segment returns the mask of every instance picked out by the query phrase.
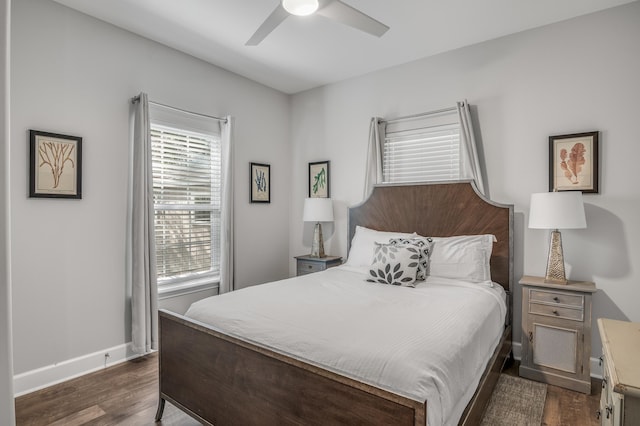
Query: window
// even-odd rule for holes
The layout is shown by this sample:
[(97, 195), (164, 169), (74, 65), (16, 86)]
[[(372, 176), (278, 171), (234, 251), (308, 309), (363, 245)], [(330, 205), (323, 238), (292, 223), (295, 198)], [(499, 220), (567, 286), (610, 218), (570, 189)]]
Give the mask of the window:
[[(209, 286), (218, 280), (220, 264), (221, 173), (221, 142), (219, 133), (195, 126), (177, 116), (173, 117), (166, 111), (156, 114), (150, 107), (153, 180), (154, 217), (158, 285), (159, 293), (179, 291), (196, 286)], [(166, 122), (176, 119), (171, 126)]]
[(460, 145), (460, 125), (456, 109), (449, 111), (389, 121), (386, 126), (383, 148), (383, 182), (388, 183), (416, 182), (454, 180), (461, 180), (462, 160)]

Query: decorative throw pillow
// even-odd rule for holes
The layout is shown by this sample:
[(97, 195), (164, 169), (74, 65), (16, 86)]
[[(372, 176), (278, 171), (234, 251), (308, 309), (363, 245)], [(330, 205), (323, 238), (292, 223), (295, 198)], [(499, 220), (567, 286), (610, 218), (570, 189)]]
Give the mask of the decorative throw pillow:
[(401, 245), (376, 243), (374, 261), (369, 271), (370, 277), (366, 280), (370, 282), (402, 286), (415, 287), (416, 275), (420, 257), (418, 247), (414, 245)]
[(429, 237), (415, 237), (411, 238), (394, 238), (389, 240), (389, 243), (395, 245), (412, 245), (417, 247), (420, 255), (416, 279), (419, 281), (425, 281), (429, 273), (430, 259), (433, 247), (433, 240)]

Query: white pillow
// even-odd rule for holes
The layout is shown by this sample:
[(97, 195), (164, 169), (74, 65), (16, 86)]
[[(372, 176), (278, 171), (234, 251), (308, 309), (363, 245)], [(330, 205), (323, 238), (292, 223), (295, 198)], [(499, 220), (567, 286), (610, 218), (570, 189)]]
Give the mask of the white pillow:
[(379, 231), (360, 226), (356, 226), (356, 230), (352, 239), (348, 257), (345, 265), (356, 267), (362, 267), (360, 266), (370, 267), (374, 257), (375, 243), (388, 243), (391, 238), (409, 238), (418, 235), (415, 233), (404, 233)]
[(476, 282), (491, 281), (490, 260), (493, 247), (493, 242), (498, 240), (492, 234), (482, 235), (447, 237), (433, 237), (433, 249), (431, 254), (429, 275), (447, 278), (459, 279)]

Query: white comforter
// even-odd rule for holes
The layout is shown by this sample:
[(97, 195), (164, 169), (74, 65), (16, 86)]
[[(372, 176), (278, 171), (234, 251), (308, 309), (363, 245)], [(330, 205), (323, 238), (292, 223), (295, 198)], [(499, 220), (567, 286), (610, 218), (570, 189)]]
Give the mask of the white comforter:
[(498, 285), (465, 283), (431, 277), (415, 288), (399, 287), (365, 282), (364, 271), (341, 266), (326, 271), (248, 288), (198, 301), (191, 306), (185, 315), (224, 332), (262, 345), (422, 402), (428, 401), (427, 417), (429, 426), (456, 424), (479, 382), (480, 377), (503, 331), (506, 309), (504, 290)]

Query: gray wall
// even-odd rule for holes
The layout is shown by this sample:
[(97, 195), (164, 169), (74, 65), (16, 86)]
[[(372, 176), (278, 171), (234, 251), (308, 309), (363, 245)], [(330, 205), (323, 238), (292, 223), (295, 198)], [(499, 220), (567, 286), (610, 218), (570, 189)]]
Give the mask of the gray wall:
[[(346, 257), (346, 207), (362, 200), (369, 119), (373, 116), (392, 118), (452, 106), (458, 100), (467, 99), (473, 107), (492, 200), (515, 205), (515, 281), (523, 274), (544, 275), (548, 245), (547, 231), (526, 229), (530, 193), (548, 191), (548, 136), (595, 130), (601, 131), (601, 185), (599, 194), (585, 194), (588, 229), (563, 231), (565, 259), (570, 266), (569, 278), (594, 281), (600, 290), (594, 297), (594, 316), (640, 321), (640, 270), (634, 264), (640, 257), (640, 191), (635, 173), (637, 160), (640, 156), (640, 134), (637, 123), (640, 116), (640, 50), (640, 2), (490, 41), (294, 95), (292, 99), (292, 198), (291, 255), (309, 252), (312, 229), (301, 221), (308, 161), (331, 160), (331, 193), (336, 203), (335, 230), (325, 244), (325, 252)], [(520, 340), (520, 286), (516, 284), (515, 339)], [(599, 338), (594, 335), (593, 354), (600, 355)], [(295, 265), (290, 261), (290, 274)]]
[(10, 26), (10, 1), (0, 0), (0, 126), (0, 170), (2, 170), (0, 180), (0, 239), (1, 243), (0, 248), (0, 425), (14, 425), (15, 419), (13, 397), (13, 381), (12, 348), (10, 256), (9, 240), (10, 236), (10, 223), (9, 208), (10, 204), (9, 187), (9, 140), (10, 118), (9, 97), (9, 69), (8, 56), (10, 48), (9, 30)]
[[(152, 100), (214, 115), (231, 114), (236, 117), (236, 282), (241, 287), (294, 275), (292, 256), (309, 252), (312, 226), (302, 223), (302, 204), (306, 194), (308, 161), (331, 160), (331, 193), (336, 202), (336, 223), (324, 228), (327, 252), (346, 256), (346, 207), (361, 201), (369, 117), (376, 115), (390, 118), (445, 107), (466, 97), (474, 107), (491, 196), (496, 201), (516, 204), (516, 275), (544, 273), (547, 248), (546, 232), (526, 229), (530, 193), (547, 191), (547, 139), (548, 135), (594, 130), (601, 130), (601, 194), (585, 196), (588, 226), (586, 230), (564, 232), (565, 253), (572, 279), (593, 279), (600, 289), (594, 299), (594, 315), (639, 321), (640, 271), (632, 267), (640, 252), (640, 195), (633, 172), (640, 150), (637, 129), (640, 63), (636, 42), (640, 39), (640, 2), (439, 55), (289, 97), (248, 80), (46, 0), (14, 1), (12, 14), (11, 99), (11, 264), (13, 275), (13, 326), (15, 373), (24, 373), (125, 343), (129, 340), (127, 300), (124, 285), (124, 257), (129, 97), (145, 90)], [(38, 129), (84, 137), (82, 201), (27, 199), (27, 129)], [(247, 174), (250, 160), (272, 164), (272, 204), (249, 205)], [(520, 289), (516, 286), (516, 336), (519, 340)], [(181, 311), (193, 296), (164, 303)], [(0, 353), (0, 375), (12, 361)], [(0, 339), (9, 327), (4, 317), (0, 319)], [(6, 285), (0, 293), (0, 306), (7, 303)], [(0, 207), (9, 206), (5, 192)], [(594, 340), (594, 354), (598, 354), (599, 339)]]
[[(12, 229), (13, 305), (14, 357), (16, 374), (48, 366), (125, 343), (130, 340), (128, 303), (124, 283), (125, 233), (129, 123), (129, 99), (141, 91), (147, 92), (151, 100), (215, 116), (230, 114), (235, 117), (235, 165), (236, 283), (240, 287), (282, 278), (288, 275), (288, 234), (289, 196), (289, 97), (284, 94), (72, 10), (48, 0), (14, 1), (12, 17), (11, 98)], [(28, 128), (83, 137), (83, 200), (28, 199)], [(270, 163), (272, 167), (272, 203), (265, 205), (249, 205), (249, 161)]]

